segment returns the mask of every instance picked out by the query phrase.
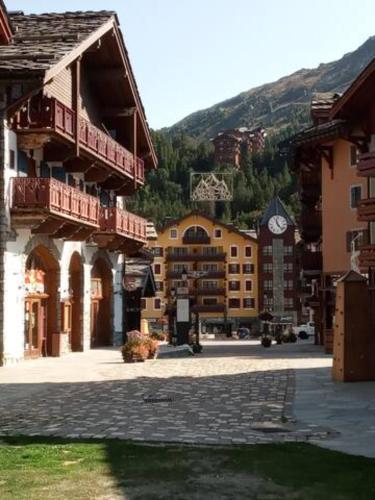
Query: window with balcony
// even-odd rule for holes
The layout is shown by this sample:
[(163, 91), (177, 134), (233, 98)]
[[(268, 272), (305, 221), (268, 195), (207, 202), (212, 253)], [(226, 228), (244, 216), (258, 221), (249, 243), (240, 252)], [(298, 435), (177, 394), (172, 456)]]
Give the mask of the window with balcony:
[(350, 191), (350, 208), (353, 209), (357, 208), (358, 204), (362, 197), (362, 186), (351, 186)]
[(238, 298), (230, 298), (228, 301), (228, 305), (230, 309), (240, 309), (241, 307), (241, 300)]
[(229, 281), (229, 290), (232, 291), (240, 291), (240, 281), (231, 280), (233, 281)]
[(207, 289), (214, 289), (218, 288), (218, 281), (213, 281), (209, 280), (211, 281), (203, 281), (202, 284), (202, 288)]
[(187, 256), (189, 253), (189, 249), (186, 247), (173, 247), (169, 249), (170, 254), (174, 256)]
[(243, 274), (254, 274), (254, 264), (246, 263), (248, 264), (243, 264)]
[(218, 264), (209, 263), (205, 263), (201, 265), (201, 270), (205, 272), (217, 272), (218, 270)]
[(189, 271), (190, 270), (188, 265), (184, 264), (174, 264), (173, 267), (173, 271), (179, 273), (181, 273), (185, 271)]
[(205, 298), (203, 298), (202, 301), (203, 305), (217, 305), (218, 303), (217, 298), (209, 297)]
[(205, 256), (214, 256), (219, 254), (219, 250), (217, 247), (213, 247), (212, 246), (208, 247), (203, 247), (202, 250), (202, 254)]
[(254, 309), (255, 307), (255, 299), (253, 298), (244, 298), (243, 301), (243, 307), (246, 309)]
[(238, 264), (229, 264), (228, 268), (229, 272), (229, 274), (240, 274), (240, 265)]

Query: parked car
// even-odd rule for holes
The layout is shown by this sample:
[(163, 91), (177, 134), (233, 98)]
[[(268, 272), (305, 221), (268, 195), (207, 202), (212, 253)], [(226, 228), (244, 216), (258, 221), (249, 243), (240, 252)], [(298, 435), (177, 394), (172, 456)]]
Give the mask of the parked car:
[(311, 336), (315, 336), (315, 326), (314, 322), (309, 322), (296, 326), (293, 327), (293, 331), (298, 337), (302, 339), (306, 339)]

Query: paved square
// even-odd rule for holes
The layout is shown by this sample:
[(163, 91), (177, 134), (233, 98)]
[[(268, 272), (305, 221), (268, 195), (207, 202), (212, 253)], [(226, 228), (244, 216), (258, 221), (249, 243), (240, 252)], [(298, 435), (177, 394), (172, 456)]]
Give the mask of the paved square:
[(80, 354), (72, 354), (60, 359), (43, 359), (25, 362), (20, 366), (0, 369), (0, 434), (14, 434), (90, 438), (116, 438), (137, 440), (210, 444), (234, 444), (315, 439), (326, 437), (326, 430), (294, 423), (292, 409), (295, 378), (293, 364), (304, 358), (303, 349), (312, 359), (309, 366), (322, 358), (320, 349), (312, 345), (280, 346), (265, 349), (254, 341), (206, 342), (203, 353), (192, 358), (155, 360), (134, 364), (124, 364), (119, 352), (113, 349), (97, 350)]

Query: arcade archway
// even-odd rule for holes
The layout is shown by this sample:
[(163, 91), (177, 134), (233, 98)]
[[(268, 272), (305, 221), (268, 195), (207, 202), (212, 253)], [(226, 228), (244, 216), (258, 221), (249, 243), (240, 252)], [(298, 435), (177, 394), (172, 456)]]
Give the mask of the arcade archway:
[(58, 286), (59, 266), (58, 262), (44, 245), (39, 245), (33, 249), (26, 260), (25, 273), (25, 320), (24, 343), (25, 357), (30, 357), (49, 356), (53, 355), (53, 334), (59, 331), (58, 326)]
[(100, 347), (112, 345), (112, 305), (113, 295), (112, 272), (108, 264), (103, 258), (99, 257), (94, 264), (91, 275), (91, 347)]

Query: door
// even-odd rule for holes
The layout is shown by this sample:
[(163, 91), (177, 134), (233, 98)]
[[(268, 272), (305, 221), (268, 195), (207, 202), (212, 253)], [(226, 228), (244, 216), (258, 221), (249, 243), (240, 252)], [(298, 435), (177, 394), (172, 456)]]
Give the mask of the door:
[(91, 302), (91, 347), (93, 347), (97, 346), (98, 342), (98, 330), (99, 326), (98, 321), (99, 311), (99, 307), (100, 303), (99, 299), (93, 299)]
[(30, 358), (40, 357), (42, 353), (43, 342), (45, 341), (44, 335), (45, 325), (42, 301), (41, 299), (26, 299), (25, 304), (25, 357), (32, 357)]

